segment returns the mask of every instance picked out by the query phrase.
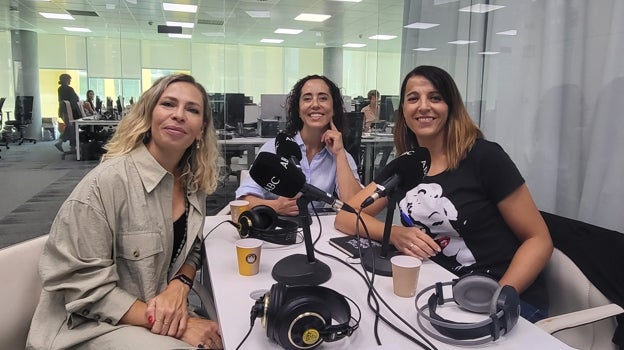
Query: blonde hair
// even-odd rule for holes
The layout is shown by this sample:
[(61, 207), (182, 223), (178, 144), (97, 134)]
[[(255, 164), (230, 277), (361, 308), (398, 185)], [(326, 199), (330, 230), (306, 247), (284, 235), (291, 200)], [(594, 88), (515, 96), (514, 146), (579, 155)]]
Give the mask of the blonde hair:
[(453, 79), (446, 71), (434, 66), (419, 66), (407, 74), (402, 84), (399, 109), (394, 131), (394, 139), (398, 155), (419, 146), (416, 136), (407, 126), (403, 110), (404, 101), (408, 80), (415, 76), (422, 76), (431, 82), (448, 106), (448, 117), (445, 128), (445, 150), (449, 169), (456, 169), (475, 143), (476, 139), (485, 137), (482, 132), (470, 117), (466, 109), (458, 89)]
[(112, 138), (105, 146), (106, 152), (102, 158), (102, 162), (117, 157), (127, 154), (143, 143), (147, 143), (151, 135), (150, 131), (152, 120), (152, 113), (159, 99), (167, 87), (173, 83), (180, 82), (192, 83), (202, 94), (204, 114), (203, 116), (204, 126), (203, 138), (199, 141), (199, 150), (196, 142), (187, 148), (178, 166), (182, 177), (187, 186), (187, 191), (193, 192), (200, 191), (211, 193), (215, 190), (218, 178), (217, 160), (219, 155), (219, 149), (207, 94), (203, 86), (197, 82), (192, 76), (184, 74), (175, 74), (161, 77), (146, 91), (142, 95), (120, 122)]

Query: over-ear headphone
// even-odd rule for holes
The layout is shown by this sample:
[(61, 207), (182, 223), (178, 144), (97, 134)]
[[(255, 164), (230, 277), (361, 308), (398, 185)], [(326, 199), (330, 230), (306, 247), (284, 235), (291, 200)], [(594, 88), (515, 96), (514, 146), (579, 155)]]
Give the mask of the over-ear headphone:
[(297, 239), (297, 234), (299, 226), (296, 222), (278, 218), (277, 213), (270, 207), (263, 205), (259, 205), (248, 210), (240, 214), (239, 218), (237, 223), (230, 221), (238, 229), (239, 233), (242, 238), (257, 238), (272, 243), (284, 245), (288, 245), (296, 243)]
[[(461, 277), (452, 281), (443, 283), (439, 282), (422, 290), (416, 297), (417, 320), (420, 327), (429, 335), (438, 340), (455, 345), (477, 345), (497, 340), (500, 336), (510, 332), (517, 322), (520, 314), (520, 300), (518, 294), (512, 286), (500, 286), (496, 280), (485, 274), (472, 273)], [(436, 313), (436, 307), (450, 301), (454, 301), (459, 307), (472, 312), (489, 314), (489, 318), (473, 323), (458, 322), (446, 319)], [(419, 307), (419, 299), (434, 288), (435, 291), (424, 305)], [(452, 285), (452, 298), (444, 298), (442, 287)], [(439, 334), (423, 325), (422, 318), (428, 321)]]
[[(270, 290), (257, 300), (251, 311), (252, 322), (256, 317), (262, 317), (262, 326), (266, 328), (268, 337), (287, 350), (314, 349), (324, 341), (329, 342), (338, 340), (350, 335), (358, 328), (361, 315), (358, 306), (349, 299), (336, 291), (322, 286), (287, 286), (281, 283), (275, 283)], [(352, 317), (350, 308), (347, 298), (357, 308), (359, 314), (357, 319)], [(338, 324), (332, 324), (332, 319), (338, 322)]]

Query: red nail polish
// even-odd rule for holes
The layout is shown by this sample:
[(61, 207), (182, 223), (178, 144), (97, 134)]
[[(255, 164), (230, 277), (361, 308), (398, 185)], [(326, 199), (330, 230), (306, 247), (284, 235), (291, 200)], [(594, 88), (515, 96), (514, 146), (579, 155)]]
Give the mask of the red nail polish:
[(148, 321), (150, 325), (154, 323), (153, 316), (148, 316)]

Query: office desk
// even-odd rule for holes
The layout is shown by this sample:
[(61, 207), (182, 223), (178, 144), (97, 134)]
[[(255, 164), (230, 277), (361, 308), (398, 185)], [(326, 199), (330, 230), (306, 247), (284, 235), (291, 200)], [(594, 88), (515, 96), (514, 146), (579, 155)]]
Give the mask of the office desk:
[(374, 176), (375, 162), (375, 158), (380, 149), (394, 147), (393, 138), (392, 136), (373, 136), (368, 138), (362, 137), (361, 142), (362, 147), (365, 149), (363, 161), (362, 165), (363, 169), (363, 184), (366, 185), (371, 182)]
[(98, 126), (117, 126), (120, 121), (118, 120), (99, 120), (82, 118), (82, 119), (73, 120), (75, 132), (76, 144), (76, 160), (79, 161), (81, 160), (80, 143), (79, 134), (80, 126), (89, 126), (93, 127)]
[[(225, 349), (235, 349), (249, 329), (249, 313), (255, 301), (249, 296), (252, 291), (267, 290), (275, 283), (271, 276), (272, 266), (282, 258), (294, 253), (305, 253), (305, 246), (299, 245), (282, 247), (265, 242), (260, 259), (260, 271), (258, 275), (245, 277), (238, 274), (236, 255), (234, 243), (238, 238), (238, 232), (230, 224), (223, 224), (207, 237), (205, 246), (216, 307), (219, 319)], [(376, 344), (373, 333), (374, 313), (368, 308), (366, 300), (367, 288), (362, 279), (345, 266), (329, 258), (316, 254), (316, 258), (328, 264), (332, 271), (332, 278), (323, 285), (351, 298), (357, 303), (362, 313), (360, 325), (352, 336), (333, 342), (323, 343), (318, 349), (418, 349), (419, 347), (396, 333), (380, 321), (379, 328), (379, 335), (384, 346), (380, 348)], [(483, 346), (493, 349), (572, 349), (524, 319), (520, 319), (518, 323), (509, 334)], [(401, 298), (393, 294), (391, 277), (375, 276), (375, 287), (390, 305), (405, 319), (418, 329), (414, 298)], [(418, 291), (438, 281), (447, 281), (453, 278), (452, 274), (431, 261), (425, 261), (420, 272)], [(262, 328), (260, 319), (257, 319), (250, 335), (240, 349), (279, 349), (278, 345), (267, 338), (266, 329)], [(322, 216), (323, 234), (316, 247), (321, 251), (330, 253), (342, 259), (347, 256), (327, 244), (329, 238), (342, 235), (333, 228), (334, 216)], [(445, 317), (460, 321), (474, 321), (483, 319), (487, 316), (458, 311), (454, 306), (437, 310)], [(204, 236), (219, 223), (230, 216), (207, 217), (204, 229)], [(401, 324), (382, 306), (382, 314), (402, 329), (413, 335), (406, 326)], [(457, 347), (429, 339), (439, 349), (466, 349), (466, 347)], [(315, 218), (311, 228), (313, 239), (318, 235), (319, 228)], [(357, 310), (351, 306), (353, 317), (357, 317)]]
[[(231, 139), (225, 140), (218, 140), (218, 144), (220, 145), (223, 151), (231, 151), (229, 150), (238, 151), (247, 151), (247, 167), (251, 166), (256, 156), (256, 148), (261, 146), (272, 138), (254, 137), (236, 137)], [(224, 153), (224, 158), (226, 157)], [(228, 161), (226, 158), (226, 162)]]

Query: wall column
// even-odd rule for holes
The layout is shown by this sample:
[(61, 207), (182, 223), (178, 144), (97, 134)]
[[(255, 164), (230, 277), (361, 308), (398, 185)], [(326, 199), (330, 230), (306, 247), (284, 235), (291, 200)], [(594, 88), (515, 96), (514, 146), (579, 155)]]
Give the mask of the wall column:
[(323, 75), (333, 81), (339, 88), (343, 88), (343, 49), (335, 47), (331, 47), (323, 49)]
[(41, 105), (39, 85), (38, 44), (37, 33), (25, 30), (11, 30), (11, 43), (15, 85), (15, 96), (34, 96), (32, 122), (26, 131), (25, 136), (37, 139), (41, 139), (41, 127), (42, 123), (41, 112)]

